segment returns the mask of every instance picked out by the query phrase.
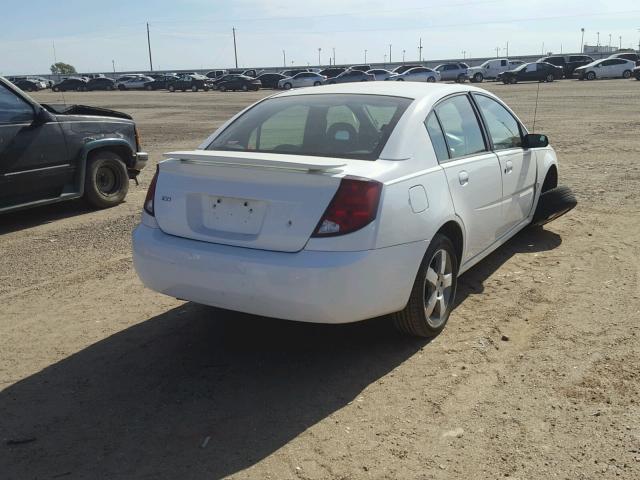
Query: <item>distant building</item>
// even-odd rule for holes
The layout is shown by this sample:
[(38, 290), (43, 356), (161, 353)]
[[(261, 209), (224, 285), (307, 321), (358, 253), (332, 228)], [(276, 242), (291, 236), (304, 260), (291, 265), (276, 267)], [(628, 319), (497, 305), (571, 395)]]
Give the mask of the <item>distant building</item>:
[(616, 47), (604, 45), (589, 45), (585, 44), (583, 48), (583, 54), (608, 54), (617, 52), (619, 49)]

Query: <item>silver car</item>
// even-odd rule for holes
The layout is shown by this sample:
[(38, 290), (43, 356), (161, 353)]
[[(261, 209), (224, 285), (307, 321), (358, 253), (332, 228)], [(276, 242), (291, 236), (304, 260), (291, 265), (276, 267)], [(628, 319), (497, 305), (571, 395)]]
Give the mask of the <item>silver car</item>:
[(292, 77), (287, 77), (278, 81), (278, 88), (282, 88), (287, 90), (292, 88), (314, 86), (322, 85), (326, 81), (327, 77), (318, 74), (313, 72), (302, 72), (297, 74)]
[(425, 67), (415, 67), (401, 74), (391, 76), (387, 80), (394, 81), (404, 81), (427, 82), (435, 82), (440, 80), (440, 73), (429, 68)]
[(117, 88), (120, 90), (140, 90), (145, 89), (145, 83), (155, 80), (151, 77), (143, 76), (136, 77), (130, 78), (117, 84)]
[(368, 74), (374, 75), (376, 81), (377, 80), (386, 80), (395, 74), (385, 69), (372, 69), (365, 72)]
[(468, 78), (468, 72), (469, 66), (465, 63), (445, 63), (435, 67), (435, 71), (439, 72), (442, 80), (453, 81), (460, 83), (465, 82)]

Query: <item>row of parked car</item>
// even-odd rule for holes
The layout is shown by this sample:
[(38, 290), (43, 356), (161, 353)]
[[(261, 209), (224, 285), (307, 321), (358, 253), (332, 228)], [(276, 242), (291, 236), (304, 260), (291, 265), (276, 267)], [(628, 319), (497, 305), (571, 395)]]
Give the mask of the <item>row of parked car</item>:
[(596, 60), (586, 55), (558, 55), (543, 57), (535, 62), (526, 62), (504, 58), (489, 59), (479, 66), (471, 67), (462, 62), (444, 63), (432, 69), (419, 64), (402, 65), (392, 70), (373, 68), (369, 65), (355, 65), (348, 68), (333, 67), (322, 70), (317, 68), (305, 68), (285, 70), (279, 73), (260, 73), (253, 69), (238, 71), (214, 70), (204, 75), (193, 72), (154, 74), (128, 74), (115, 79), (100, 75), (68, 77), (55, 84), (52, 80), (39, 77), (14, 77), (8, 79), (24, 91), (32, 92), (47, 88), (57, 91), (133, 90), (204, 91), (214, 90), (227, 91), (248, 91), (262, 88), (285, 89), (331, 84), (368, 81), (417, 81), (428, 82), (447, 81), (464, 82), (468, 80), (477, 83), (487, 80), (495, 80), (510, 84), (526, 81), (550, 82), (562, 78), (574, 78), (590, 80), (602, 78), (629, 78), (633, 76), (640, 81), (640, 56), (635, 52), (614, 53), (608, 58)]

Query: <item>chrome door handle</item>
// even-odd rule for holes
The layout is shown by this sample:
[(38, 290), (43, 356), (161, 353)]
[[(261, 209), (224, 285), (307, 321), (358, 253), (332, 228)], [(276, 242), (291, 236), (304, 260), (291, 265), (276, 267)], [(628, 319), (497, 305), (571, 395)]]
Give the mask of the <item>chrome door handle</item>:
[(459, 172), (459, 181), (462, 186), (463, 186), (467, 185), (469, 180), (469, 176), (467, 172), (466, 171), (463, 171)]
[(507, 161), (505, 165), (504, 173), (507, 174), (512, 172), (513, 170), (513, 164), (511, 161)]

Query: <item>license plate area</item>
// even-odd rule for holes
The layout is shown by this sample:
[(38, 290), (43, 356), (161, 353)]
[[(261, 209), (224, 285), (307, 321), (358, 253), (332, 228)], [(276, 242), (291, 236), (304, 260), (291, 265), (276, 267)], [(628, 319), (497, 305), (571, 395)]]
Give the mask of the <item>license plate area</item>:
[(204, 222), (206, 228), (222, 232), (251, 235), (256, 235), (260, 232), (267, 208), (267, 203), (263, 201), (249, 199), (219, 196), (209, 196), (208, 199)]

